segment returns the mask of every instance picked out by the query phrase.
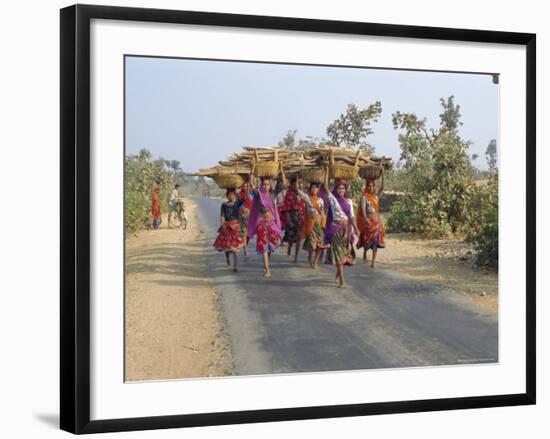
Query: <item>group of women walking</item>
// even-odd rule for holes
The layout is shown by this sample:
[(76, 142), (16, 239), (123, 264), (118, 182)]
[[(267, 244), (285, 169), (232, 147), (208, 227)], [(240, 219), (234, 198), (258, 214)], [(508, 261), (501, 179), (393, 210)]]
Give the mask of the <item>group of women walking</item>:
[(324, 182), (310, 182), (306, 193), (300, 187), (300, 177), (293, 177), (287, 182), (282, 164), (280, 166), (280, 177), (274, 186), (271, 178), (260, 178), (258, 187), (254, 177), (255, 163), (253, 163), (248, 181), (239, 189), (226, 190), (227, 201), (222, 204), (220, 214), (220, 225), (214, 247), (225, 252), (227, 266), (237, 272), (237, 255), (242, 247), (246, 256), (249, 239), (256, 238), (256, 250), (262, 257), (265, 277), (271, 277), (269, 261), (271, 255), (282, 241), (287, 244), (287, 255), (297, 263), (300, 249), (307, 251), (309, 264), (313, 269), (317, 268), (323, 256), (326, 263), (336, 266), (336, 281), (341, 288), (345, 288), (344, 267), (355, 264), (355, 245), (363, 251), (363, 260), (367, 264), (367, 250), (372, 250), (371, 266), (374, 267), (377, 249), (384, 247), (384, 226), (381, 219), (378, 195), (383, 189), (383, 168), (380, 188), (377, 192), (374, 178), (367, 181), (356, 215), (352, 201), (349, 197), (348, 182), (338, 178), (330, 191), (328, 166), (325, 170)]

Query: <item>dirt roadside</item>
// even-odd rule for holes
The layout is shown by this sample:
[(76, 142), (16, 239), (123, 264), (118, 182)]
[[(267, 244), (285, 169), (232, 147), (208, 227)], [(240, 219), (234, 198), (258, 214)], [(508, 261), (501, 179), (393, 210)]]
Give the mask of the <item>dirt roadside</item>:
[(126, 381), (157, 380), (230, 375), (232, 368), (231, 356), (224, 335), (215, 292), (211, 280), (206, 275), (206, 262), (204, 252), (204, 237), (193, 200), (186, 198), (186, 208), (189, 219), (189, 226), (185, 231), (167, 228), (167, 219), (164, 215), (160, 229), (140, 232), (136, 235), (128, 236), (126, 240), (125, 346), (125, 377)]
[[(468, 296), (471, 300), (486, 308), (494, 311), (498, 310), (498, 272), (480, 267), (474, 267), (475, 253), (472, 246), (464, 242), (439, 239), (422, 239), (412, 234), (386, 234), (386, 248), (379, 251), (377, 258), (377, 266), (397, 271), (414, 279), (433, 282), (437, 284), (444, 285), (457, 292)], [(357, 257), (362, 258), (362, 251)], [(367, 257), (371, 258), (371, 251)]]

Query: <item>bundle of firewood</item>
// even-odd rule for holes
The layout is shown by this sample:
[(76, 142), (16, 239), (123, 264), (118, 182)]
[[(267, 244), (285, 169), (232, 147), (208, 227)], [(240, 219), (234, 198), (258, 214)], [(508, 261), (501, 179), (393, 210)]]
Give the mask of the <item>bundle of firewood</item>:
[(301, 174), (305, 177), (317, 179), (320, 173), (314, 171), (319, 171), (328, 165), (330, 169), (330, 178), (356, 178), (358, 174), (362, 176), (378, 174), (381, 167), (388, 169), (392, 167), (392, 162), (389, 158), (371, 155), (365, 151), (351, 148), (322, 145), (301, 150), (292, 149), (281, 147), (244, 147), (243, 151), (233, 154), (225, 160), (219, 162), (217, 166), (200, 170), (195, 175), (207, 176), (212, 177), (221, 173), (233, 173), (245, 177), (249, 175), (252, 169), (252, 163), (255, 162), (255, 176), (277, 177), (281, 164), (286, 175), (296, 175)]

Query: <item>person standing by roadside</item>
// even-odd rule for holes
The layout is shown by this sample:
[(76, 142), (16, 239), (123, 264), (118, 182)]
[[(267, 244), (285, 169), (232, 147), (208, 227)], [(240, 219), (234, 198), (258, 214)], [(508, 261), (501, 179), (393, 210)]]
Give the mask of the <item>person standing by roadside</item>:
[(152, 225), (153, 229), (158, 229), (162, 221), (161, 215), (160, 200), (160, 181), (156, 180), (153, 185), (151, 193), (151, 203)]
[[(177, 216), (177, 204), (181, 196), (179, 192), (180, 188), (180, 184), (175, 184), (174, 189), (171, 193), (168, 202), (169, 211), (168, 216), (168, 225), (170, 228), (173, 214)], [(183, 212), (183, 216), (186, 222), (187, 220), (187, 216), (185, 210)]]

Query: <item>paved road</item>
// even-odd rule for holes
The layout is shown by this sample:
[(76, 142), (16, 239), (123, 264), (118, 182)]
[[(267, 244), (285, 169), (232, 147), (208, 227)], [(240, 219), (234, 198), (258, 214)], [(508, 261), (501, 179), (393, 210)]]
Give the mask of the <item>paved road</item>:
[(228, 272), (224, 262), (224, 256), (211, 248), (218, 224), (220, 200), (196, 198), (203, 227), (207, 237), (208, 269), (218, 293), (235, 363), (235, 374), (255, 374), (345, 370), (497, 362), (498, 358), (498, 326), (496, 313), (480, 309), (463, 296), (431, 283), (411, 281), (388, 269), (359, 266), (346, 269), (347, 289), (336, 288), (333, 267), (325, 266), (315, 272), (306, 266), (306, 253), (301, 254), (302, 262), (297, 265), (288, 260), (285, 248), (280, 248), (272, 257), (272, 279), (264, 279), (261, 261), (251, 241), (249, 258), (239, 257), (239, 273)]

